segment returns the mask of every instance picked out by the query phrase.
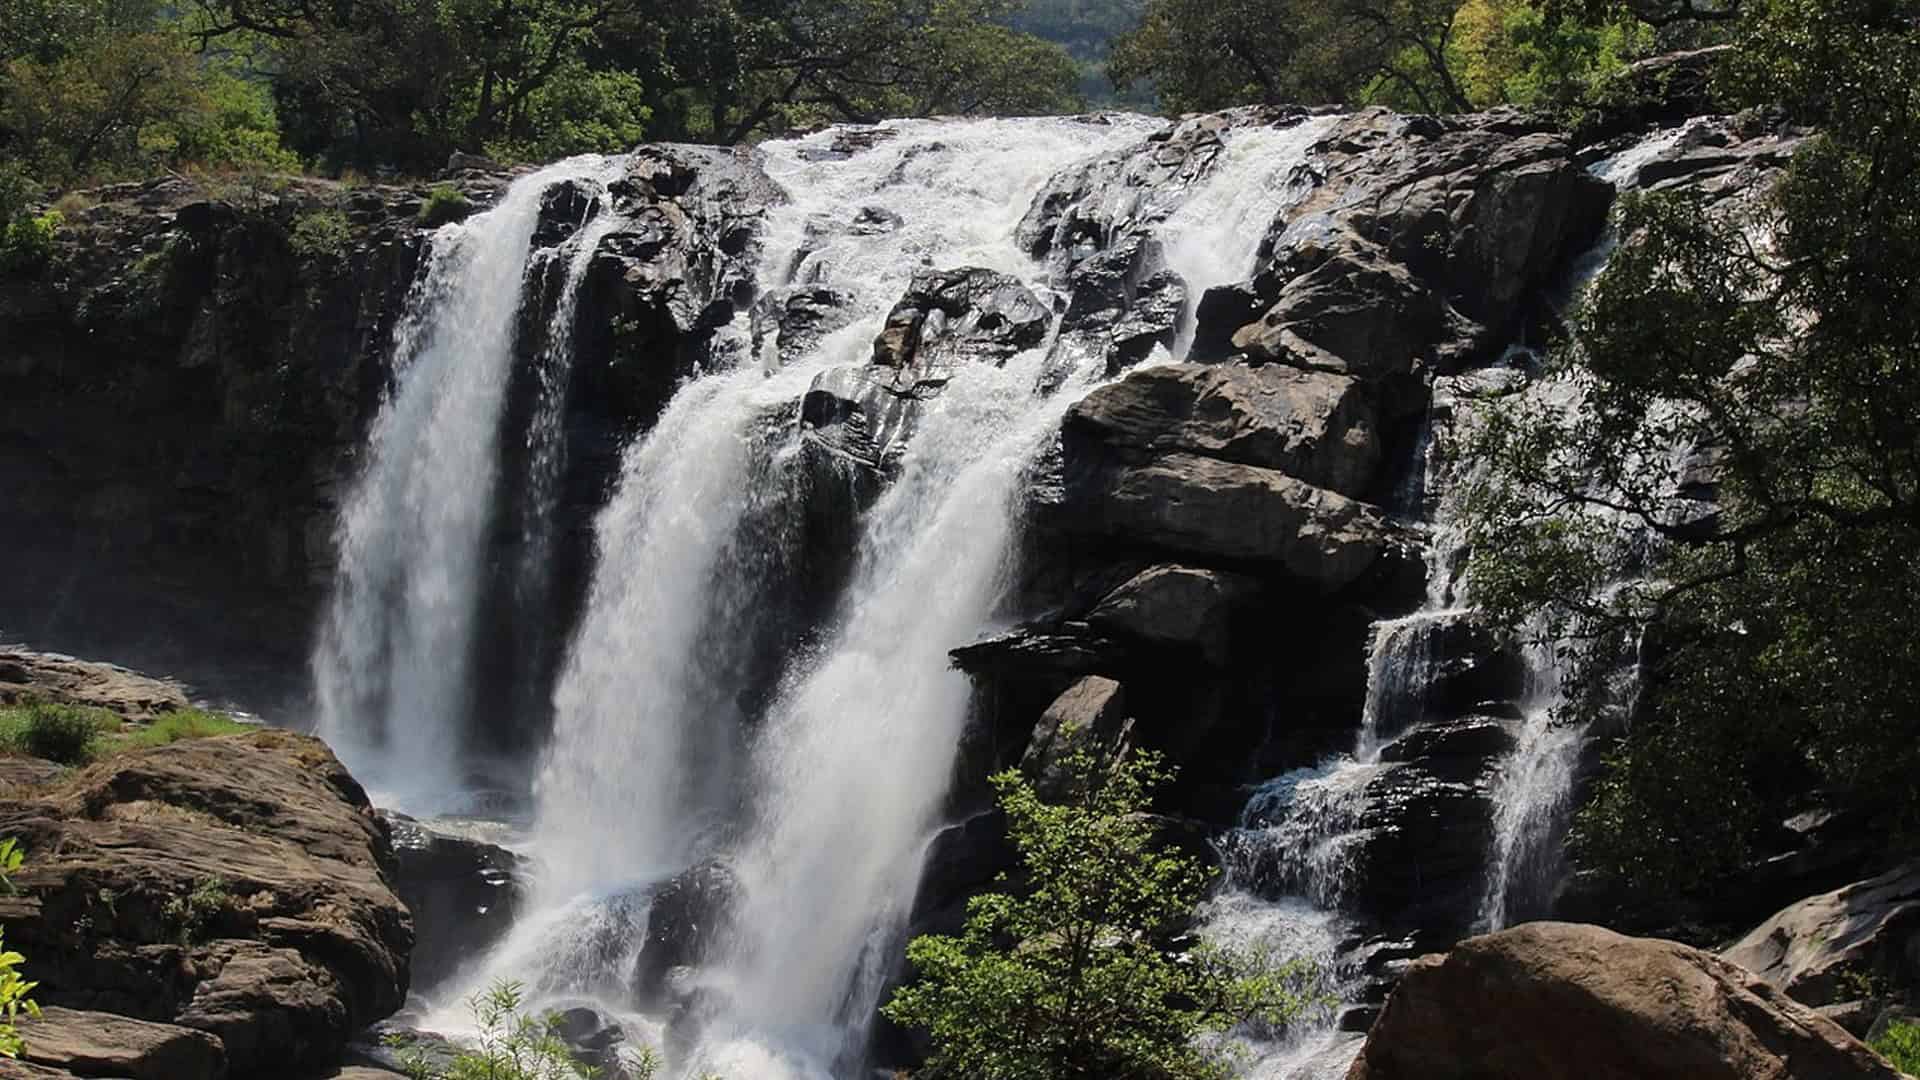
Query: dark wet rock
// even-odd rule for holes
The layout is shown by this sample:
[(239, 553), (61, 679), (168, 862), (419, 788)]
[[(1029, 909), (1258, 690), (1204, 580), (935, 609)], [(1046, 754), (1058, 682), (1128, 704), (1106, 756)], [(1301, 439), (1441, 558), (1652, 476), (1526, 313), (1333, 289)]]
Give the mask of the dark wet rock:
[(1086, 617), (1087, 624), (1098, 632), (1189, 652), (1216, 666), (1226, 665), (1234, 619), (1244, 604), (1259, 591), (1259, 581), (1244, 575), (1172, 565), (1159, 565), (1140, 573), (1103, 598)]
[(1052, 318), (1049, 311), (1020, 281), (994, 271), (976, 268), (951, 271), (924, 271), (916, 273), (905, 295), (891, 312), (874, 344), (872, 364), (893, 373), (886, 387), (901, 396), (922, 396), (941, 387), (960, 364), (979, 362), (1000, 363), (1043, 342)]
[(870, 364), (831, 369), (817, 376), (802, 402), (801, 420), (810, 448), (879, 476), (891, 472), (914, 429), (922, 401), (939, 393), (964, 366), (981, 363), (996, 365), (1044, 341), (1052, 315), (1024, 285), (1012, 278), (987, 269), (918, 272), (876, 339)]
[(904, 219), (896, 213), (883, 207), (869, 206), (861, 209), (854, 217), (849, 231), (855, 235), (866, 236), (881, 235), (895, 231), (904, 224)]
[(557, 246), (591, 222), (601, 210), (601, 204), (597, 194), (578, 182), (568, 181), (555, 185), (542, 196), (538, 223), (533, 240), (534, 248), (549, 248)]
[(413, 915), (417, 937), (412, 959), (413, 985), (430, 990), (472, 958), (482, 954), (507, 933), (519, 911), (524, 870), (520, 857), (494, 844), (446, 832), (397, 812), (382, 810), (380, 816), (389, 829), (396, 860), (395, 889)]
[(709, 862), (690, 867), (659, 888), (651, 898), (645, 937), (634, 971), (634, 985), (642, 1001), (657, 1002), (665, 997), (672, 971), (699, 963), (726, 930), (728, 914), (738, 894), (738, 883), (731, 870), (721, 862)]
[(1005, 820), (997, 811), (984, 811), (938, 830), (929, 847), (910, 922), (909, 934), (957, 933), (964, 924), (966, 903), (972, 896), (993, 886), (998, 876), (1014, 866), (1018, 857), (1005, 836)]
[(398, 1009), (406, 994), (413, 933), (409, 913), (390, 886), (395, 867), (387, 836), (360, 788), (319, 741), (276, 730), (184, 742), (122, 755), (75, 774), (32, 798), (0, 802), (0, 832), (18, 838), (33, 855), (15, 877), (18, 893), (0, 899), (9, 944), (30, 956), (41, 1004), (108, 1013), (204, 1031), (217, 1039), (235, 1076), (263, 1075), (337, 1059), (354, 1032)]
[(1167, 268), (1159, 241), (1137, 235), (1079, 263), (1068, 276), (1069, 299), (1044, 379), (1054, 385), (1083, 364), (1093, 364), (1110, 376), (1145, 360), (1156, 349), (1173, 349), (1189, 295), (1185, 280)]
[(816, 349), (825, 336), (850, 324), (855, 314), (847, 307), (849, 296), (830, 287), (801, 287), (769, 293), (755, 304), (752, 321), (756, 353), (771, 348), (782, 364), (796, 362)]
[(1204, 115), (1184, 120), (1141, 143), (1091, 160), (1057, 175), (1038, 193), (1016, 232), (1016, 242), (1034, 257), (1047, 261), (1060, 281), (1085, 260), (1133, 236), (1144, 236), (1173, 213), (1189, 190), (1207, 177), (1225, 149), (1224, 134), (1233, 127), (1258, 124), (1289, 127), (1307, 117), (1305, 110), (1262, 106)]
[(1098, 673), (1123, 674), (1127, 651), (1119, 642), (1100, 636), (1084, 623), (1057, 625), (1042, 623), (1008, 632), (952, 650), (951, 655), (956, 667), (971, 674), (999, 677), (1039, 673), (1069, 680), (1082, 675)]
[[(1467, 931), (1477, 917), (1493, 830), (1492, 793), (1500, 762), (1499, 753), (1481, 756), (1440, 738), (1422, 754), (1383, 768), (1367, 785), (1349, 900), (1357, 910), (1391, 925), (1454, 937)], [(1472, 732), (1480, 748), (1492, 749), (1498, 746), (1491, 731)], [(1455, 740), (1471, 741), (1465, 732), (1451, 732)], [(1408, 745), (1399, 752), (1409, 755), (1416, 747)]]

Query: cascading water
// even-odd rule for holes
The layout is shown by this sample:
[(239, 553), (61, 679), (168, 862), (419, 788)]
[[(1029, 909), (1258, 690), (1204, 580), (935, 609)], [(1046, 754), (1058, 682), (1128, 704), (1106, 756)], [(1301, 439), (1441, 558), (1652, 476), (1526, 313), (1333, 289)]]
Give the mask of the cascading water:
[(501, 416), (515, 351), (515, 325), (526, 291), (529, 249), (548, 187), (571, 178), (593, 181), (611, 168), (606, 158), (582, 158), (560, 163), (516, 180), (492, 209), (435, 233), (426, 269), (396, 331), (392, 354), (400, 379), (373, 426), (366, 465), (340, 516), (336, 537), (340, 560), (335, 589), (311, 664), (318, 708), (317, 729), (386, 802), (404, 807), (434, 809), (461, 789), (472, 648), (487, 529), (498, 481)]
[[(1610, 643), (1552, 641), (1542, 619), (1523, 633), (1528, 682), (1517, 746), (1502, 764), (1493, 792), (1493, 838), (1488, 861), (1487, 884), (1476, 924), (1488, 931), (1549, 914), (1564, 872), (1564, 844), (1589, 725), (1566, 717), (1563, 681), (1576, 652), (1585, 663), (1594, 660), (1593, 651)], [(1637, 184), (1643, 168), (1687, 137), (1691, 123), (1662, 131), (1590, 166), (1591, 173), (1624, 190)], [(1628, 642), (1610, 659), (1611, 673), (1602, 708), (1619, 713), (1629, 712), (1638, 689), (1636, 642)], [(1619, 241), (1611, 228), (1572, 269), (1567, 295), (1573, 303), (1604, 268)], [(1555, 407), (1572, 408), (1576, 403), (1571, 387), (1551, 382), (1528, 388)], [(1629, 534), (1645, 532), (1641, 525), (1622, 515), (1618, 526)], [(1671, 452), (1680, 456), (1686, 448), (1674, 447)]]
[[(729, 938), (692, 978), (701, 1021), (666, 1041), (678, 1068), (752, 1077), (842, 1074), (857, 1062), (880, 989), (891, 970), (972, 697), (967, 678), (951, 670), (947, 650), (978, 635), (993, 619), (1009, 578), (1023, 479), (1071, 405), (1102, 372), (1043, 378), (1045, 345), (996, 366), (970, 366), (922, 408), (889, 485), (861, 518), (851, 576), (818, 639), (786, 656), (786, 674), (761, 715), (741, 706), (734, 683), (766, 599), (768, 553), (783, 549), (805, 495), (793, 406), (822, 371), (865, 362), (887, 312), (916, 270), (979, 266), (1013, 275), (1047, 296), (1046, 272), (1011, 241), (1034, 190), (1073, 161), (1140, 141), (1157, 124), (1123, 116), (1094, 125), (1068, 120), (891, 123), (876, 146), (850, 156), (833, 151), (836, 132), (764, 146), (764, 168), (790, 195), (764, 222), (761, 284), (832, 290), (847, 319), (801, 354), (763, 347), (752, 362), (694, 377), (626, 456), (617, 490), (597, 523), (598, 562), (588, 604), (554, 692), (555, 732), (536, 786), (534, 910), (469, 978), (469, 985), (514, 974), (548, 1000), (596, 999), (622, 1013), (616, 990), (632, 972), (653, 889), (690, 864), (718, 857), (737, 885)], [(1245, 276), (1269, 219), (1304, 190), (1291, 175), (1323, 122), (1232, 133), (1217, 164), (1163, 224), (1171, 264), (1198, 290)], [(653, 1023), (628, 1015), (644, 1039), (661, 1038)]]

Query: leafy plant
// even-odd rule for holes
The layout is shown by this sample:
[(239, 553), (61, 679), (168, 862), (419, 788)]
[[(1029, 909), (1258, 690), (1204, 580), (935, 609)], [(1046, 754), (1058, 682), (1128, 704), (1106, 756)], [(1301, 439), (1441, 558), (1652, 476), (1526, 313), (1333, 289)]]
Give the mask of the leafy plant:
[(33, 702), (0, 709), (0, 745), (15, 752), (68, 765), (82, 765), (94, 759), (101, 735), (120, 726), (118, 718), (105, 710), (60, 704)]
[(1082, 747), (1065, 761), (1062, 802), (1044, 802), (1029, 779), (1012, 770), (992, 778), (1024, 871), (1025, 889), (975, 897), (962, 935), (918, 937), (907, 950), (917, 980), (898, 991), (883, 1012), (898, 1024), (927, 1031), (933, 1041), (926, 1076), (972, 1080), (1058, 1080), (1069, 1077), (1157, 1080), (1212, 1080), (1230, 1075), (1230, 1060), (1199, 1038), (1249, 1021), (1283, 1025), (1307, 1005), (1308, 966), (1201, 946), (1183, 949), (1177, 939), (1211, 877), (1198, 860), (1157, 843), (1155, 823), (1145, 813), (1151, 791), (1171, 776), (1156, 754), (1137, 753), (1110, 768)]
[(457, 188), (447, 184), (441, 184), (432, 188), (418, 213), (417, 220), (421, 226), (432, 228), (461, 220), (471, 214), (473, 207), (467, 196)]
[[(524, 1011), (524, 986), (515, 980), (501, 980), (467, 1001), (481, 1030), (473, 1044), (440, 1061), (406, 1035), (389, 1036), (387, 1043), (400, 1052), (402, 1072), (413, 1080), (591, 1080), (598, 1071), (576, 1059), (558, 1033), (560, 1021), (557, 1013), (531, 1014)], [(650, 1052), (625, 1064), (626, 1074), (637, 1080), (649, 1080), (657, 1070), (657, 1060)]]
[(173, 925), (178, 943), (184, 945), (199, 941), (210, 923), (228, 907), (231, 897), (224, 879), (217, 875), (201, 878), (188, 893), (171, 898), (162, 910), (163, 917)]
[[(15, 1023), (21, 1015), (39, 1017), (39, 1007), (28, 997), (37, 984), (24, 979), (18, 968), (24, 963), (23, 955), (4, 947), (4, 930), (0, 927), (0, 1057), (16, 1058), (26, 1049)], [(15, 891), (12, 877), (24, 863), (24, 852), (13, 837), (0, 840), (0, 887), (10, 894)]]
[(290, 232), (289, 245), (294, 254), (304, 260), (337, 262), (344, 259), (351, 250), (352, 240), (351, 226), (345, 214), (338, 209), (323, 209), (304, 213), (297, 217)]
[(1911, 1075), (1920, 1075), (1920, 1024), (1904, 1021), (1894, 1021), (1889, 1024), (1884, 1032), (1870, 1042), (1871, 1048), (1885, 1058), (1902, 1072)]

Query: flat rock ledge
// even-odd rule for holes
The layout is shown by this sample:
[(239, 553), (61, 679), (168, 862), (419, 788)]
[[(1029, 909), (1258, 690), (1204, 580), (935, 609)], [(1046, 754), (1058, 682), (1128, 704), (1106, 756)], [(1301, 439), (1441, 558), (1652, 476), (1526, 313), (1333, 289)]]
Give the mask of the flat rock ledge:
[(21, 952), (46, 1016), (22, 1030), (29, 1044), (25, 1062), (0, 1066), (0, 1076), (102, 1076), (182, 1080), (319, 1075), (338, 1062), (352, 1034), (398, 1010), (408, 990), (413, 920), (394, 889), (395, 859), (387, 831), (359, 786), (321, 741), (289, 732), (266, 730), (131, 752), (0, 795), (0, 836), (17, 837), (27, 854), (13, 895), (0, 895), (0, 915), (8, 946)]

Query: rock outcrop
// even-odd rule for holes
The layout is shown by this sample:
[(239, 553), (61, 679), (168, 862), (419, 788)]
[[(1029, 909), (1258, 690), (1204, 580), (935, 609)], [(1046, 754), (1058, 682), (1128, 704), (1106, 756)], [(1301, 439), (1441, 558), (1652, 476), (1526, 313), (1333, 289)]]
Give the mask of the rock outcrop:
[(104, 709), (131, 720), (145, 720), (165, 712), (187, 709), (191, 703), (184, 689), (173, 681), (154, 678), (119, 666), (15, 648), (0, 648), (0, 705), (36, 700)]
[(383, 810), (378, 813), (390, 836), (395, 857), (393, 885), (415, 920), (416, 939), (411, 958), (412, 983), (422, 990), (432, 989), (473, 957), (482, 955), (508, 932), (519, 912), (525, 880), (522, 858), (498, 845), (420, 822), (403, 814)]
[[(55, 1029), (67, 1032), (43, 1045), (72, 1048), (67, 1067), (97, 1075), (99, 1068), (71, 1063), (112, 1052), (171, 1062), (162, 1073), (176, 1080), (221, 1076), (219, 1062), (235, 1077), (278, 1075), (335, 1060), (353, 1033), (399, 1008), (408, 988), (413, 920), (391, 886), (395, 866), (387, 835), (358, 785), (317, 739), (264, 730), (126, 753), (61, 778), (30, 797), (0, 800), (0, 834), (17, 837), (28, 854), (14, 894), (0, 898), (8, 945), (24, 953), (42, 1005), (149, 1022), (134, 1025), (55, 1012)], [(82, 1037), (112, 1038), (96, 1051)]]
[(1562, 923), (1537, 923), (1460, 943), (1450, 954), (1426, 957), (1411, 965), (1374, 1026), (1347, 1080), (1824, 1080), (1898, 1080), (1901, 1074), (1832, 1022), (1794, 1001), (1754, 974), (1709, 953), (1671, 942), (1627, 937), (1597, 927)]
[(1764, 921), (1721, 955), (1757, 973), (1797, 1001), (1812, 1006), (1827, 1006), (1871, 995), (1870, 987), (1907, 990), (1920, 988), (1920, 864), (1908, 864), (1876, 877), (1797, 902)]

